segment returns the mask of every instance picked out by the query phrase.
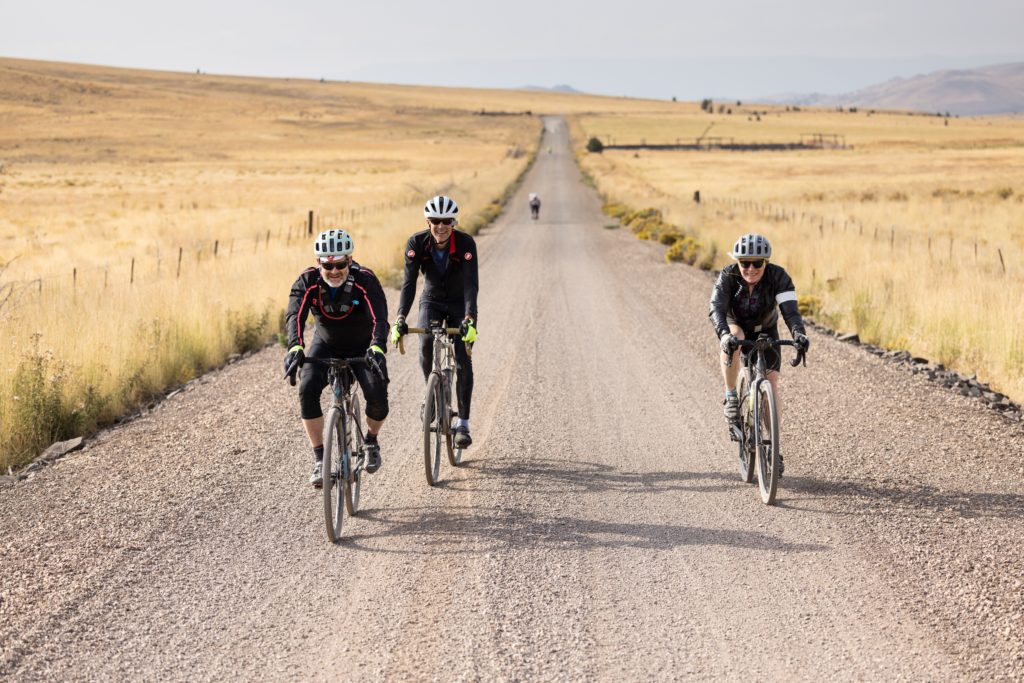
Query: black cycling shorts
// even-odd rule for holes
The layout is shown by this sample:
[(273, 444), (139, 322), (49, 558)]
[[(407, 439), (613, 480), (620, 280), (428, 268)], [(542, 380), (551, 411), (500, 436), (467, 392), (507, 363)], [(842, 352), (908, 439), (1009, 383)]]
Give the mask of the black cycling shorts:
[[(301, 418), (306, 419), (322, 418), (321, 397), (324, 389), (328, 384), (328, 369), (325, 365), (314, 363), (306, 363), (301, 367), (299, 387)], [(368, 418), (381, 421), (386, 418), (389, 412), (387, 384), (380, 378), (365, 364), (360, 363), (351, 366), (354, 375), (362, 390), (365, 402), (365, 413)], [(336, 352), (318, 337), (314, 337), (307, 354), (310, 358), (351, 357), (359, 357), (366, 353), (352, 353)]]
[[(777, 347), (764, 352), (765, 362), (767, 372), (778, 371), (781, 369), (781, 356)], [(771, 339), (776, 340), (780, 339), (777, 326), (755, 332), (753, 328), (748, 329), (741, 326), (745, 339), (752, 341), (756, 339), (760, 334), (767, 334)], [(742, 348), (741, 352), (744, 359), (749, 355), (750, 350)], [(736, 323), (730, 320), (731, 325)]]

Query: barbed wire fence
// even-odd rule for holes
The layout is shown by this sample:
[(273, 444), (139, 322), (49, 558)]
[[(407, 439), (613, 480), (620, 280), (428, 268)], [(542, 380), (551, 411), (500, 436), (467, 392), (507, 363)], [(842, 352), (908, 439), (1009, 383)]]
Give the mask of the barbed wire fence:
[(860, 220), (846, 216), (841, 218), (808, 211), (800, 211), (783, 205), (729, 197), (705, 197), (704, 202), (718, 206), (716, 210), (721, 216), (721, 206), (733, 211), (745, 211), (777, 224), (790, 224), (816, 227), (819, 239), (841, 234), (867, 239), (880, 246), (887, 247), (890, 253), (921, 254), (936, 262), (944, 261), (949, 264), (968, 265), (1007, 277), (1017, 276), (1007, 265), (1008, 248), (974, 236), (957, 237), (951, 234), (939, 235), (937, 230), (913, 230), (893, 223), (883, 224)]
[(233, 236), (200, 241), (193, 240), (167, 250), (161, 250), (158, 244), (147, 248), (156, 252), (142, 255), (128, 255), (116, 261), (90, 265), (72, 265), (70, 279), (64, 267), (63, 274), (13, 279), (4, 276), (15, 259), (0, 266), (0, 316), (26, 302), (33, 295), (37, 300), (50, 293), (69, 293), (74, 296), (81, 292), (103, 291), (117, 287), (134, 287), (143, 280), (182, 279), (201, 266), (231, 260), (241, 255), (251, 256), (270, 252), (273, 244), (287, 247), (300, 240), (307, 240), (316, 233), (329, 227), (360, 228), (359, 222), (378, 213), (406, 208), (421, 202), (423, 194), (418, 191), (403, 198), (350, 208), (319, 212), (309, 209), (303, 217), (284, 221), (275, 229), (263, 229), (246, 236)]

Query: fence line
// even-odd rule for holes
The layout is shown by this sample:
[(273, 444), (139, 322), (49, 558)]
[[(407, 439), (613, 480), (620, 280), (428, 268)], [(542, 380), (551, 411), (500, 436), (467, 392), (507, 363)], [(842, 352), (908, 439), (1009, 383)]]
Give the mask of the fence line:
[[(734, 210), (744, 210), (778, 222), (805, 223), (817, 224), (819, 238), (824, 239), (826, 232), (838, 232), (836, 217), (801, 211), (798, 218), (795, 209), (791, 212), (781, 205), (767, 204), (754, 201), (729, 197), (723, 199), (715, 197), (708, 197), (702, 193), (702, 200), (708, 203), (728, 206)], [(988, 266), (994, 267), (994, 260), (986, 264), (979, 261), (979, 242), (977, 236), (973, 238), (973, 254), (975, 266), (981, 268)], [(1000, 270), (1003, 275), (1009, 275), (1004, 256), (1002, 246), (991, 245), (998, 257)], [(889, 250), (895, 251), (898, 233), (898, 227), (894, 224), (889, 224)], [(854, 218), (844, 217), (842, 228), (845, 233), (851, 221), (858, 225), (858, 235), (864, 235), (864, 222)], [(949, 235), (948, 262), (953, 263), (955, 236)], [(930, 229), (927, 233), (927, 251), (929, 258), (934, 258), (932, 247), (933, 236)], [(907, 243), (908, 255), (912, 252), (914, 241), (914, 231), (904, 230), (908, 234)], [(872, 241), (877, 242), (879, 237), (879, 225), (873, 225)]]

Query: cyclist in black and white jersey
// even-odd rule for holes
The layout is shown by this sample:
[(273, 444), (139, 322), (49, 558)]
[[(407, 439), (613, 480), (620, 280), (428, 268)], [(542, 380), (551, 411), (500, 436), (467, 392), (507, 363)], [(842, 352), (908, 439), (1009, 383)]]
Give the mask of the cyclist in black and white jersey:
[[(735, 423), (739, 417), (738, 397), (736, 389), (739, 370), (737, 339), (753, 339), (765, 332), (773, 339), (779, 339), (777, 324), (780, 310), (795, 343), (806, 351), (809, 345), (803, 320), (799, 312), (794, 283), (783, 267), (768, 262), (772, 255), (771, 245), (765, 237), (757, 234), (748, 234), (740, 237), (729, 254), (737, 262), (722, 269), (716, 281), (711, 295), (709, 316), (720, 342), (722, 373), (725, 385), (725, 416), (730, 423)], [(778, 380), (781, 358), (776, 350), (766, 353), (767, 376), (778, 400)]]
[[(324, 419), (320, 403), (321, 394), (328, 383), (328, 369), (319, 363), (302, 364), (306, 358), (341, 358), (366, 357), (366, 364), (355, 364), (350, 367), (364, 394), (366, 425), (365, 448), (367, 457), (365, 469), (369, 473), (377, 472), (382, 462), (377, 436), (389, 411), (387, 390), (388, 378), (385, 356), (388, 322), (387, 302), (379, 280), (373, 272), (353, 260), (354, 242), (345, 230), (328, 230), (319, 234), (314, 243), (316, 266), (306, 269), (292, 285), (285, 321), (289, 350), (284, 360), (285, 371), (291, 373), (292, 381), (301, 366), (299, 391), (302, 422), (314, 452), (314, 468), (309, 482), (316, 488), (322, 487), (322, 471)], [(311, 312), (316, 324), (308, 348), (305, 344), (306, 322)]]
[[(406, 319), (415, 296), (418, 276), (422, 271), (425, 282), (419, 298), (419, 326), (427, 329), (431, 320), (447, 320), (450, 327), (459, 326), (460, 332), (454, 343), (456, 366), (456, 394), (458, 406), (458, 419), (455, 425), (455, 446), (466, 449), (472, 442), (469, 427), (470, 410), (473, 386), (473, 367), (465, 346), (476, 341), (477, 297), (479, 287), (476, 243), (472, 236), (455, 228), (458, 224), (458, 205), (453, 199), (439, 194), (427, 201), (424, 208), (427, 228), (412, 235), (406, 244), (404, 280), (401, 289), (397, 318), (391, 329), (391, 339), (394, 344), (409, 331)], [(429, 377), (433, 362), (433, 340), (428, 334), (421, 337), (420, 364), (425, 378)]]

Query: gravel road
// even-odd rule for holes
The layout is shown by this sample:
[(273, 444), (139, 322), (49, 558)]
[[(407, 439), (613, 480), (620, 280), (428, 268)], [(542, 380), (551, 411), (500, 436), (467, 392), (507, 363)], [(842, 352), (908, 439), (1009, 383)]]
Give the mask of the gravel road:
[[(755, 487), (740, 483), (721, 411), (716, 341), (705, 314), (711, 281), (706, 273), (662, 262), (662, 248), (609, 228), (593, 192), (580, 183), (562, 121), (548, 118), (542, 152), (507, 214), (481, 237), (481, 311), (472, 446), (462, 469), (442, 465), (443, 485), (430, 489), (424, 480), (418, 414), (423, 386), (415, 356), (390, 353), (392, 411), (382, 435), (384, 467), (363, 484), (363, 513), (346, 525), (342, 544), (326, 543), (320, 498), (306, 483), (310, 463), (294, 390), (280, 380), (281, 349), (270, 348), (200, 379), (140, 418), (101, 433), (76, 453), (0, 492), (0, 680), (642, 680), (646, 679), (803, 680), (1020, 680), (1024, 675), (1024, 466), (1024, 434), (993, 412), (851, 346), (814, 333), (807, 368), (784, 368), (782, 441), (787, 467), (776, 508), (762, 506)], [(526, 193), (543, 196), (541, 221), (529, 220)]]

